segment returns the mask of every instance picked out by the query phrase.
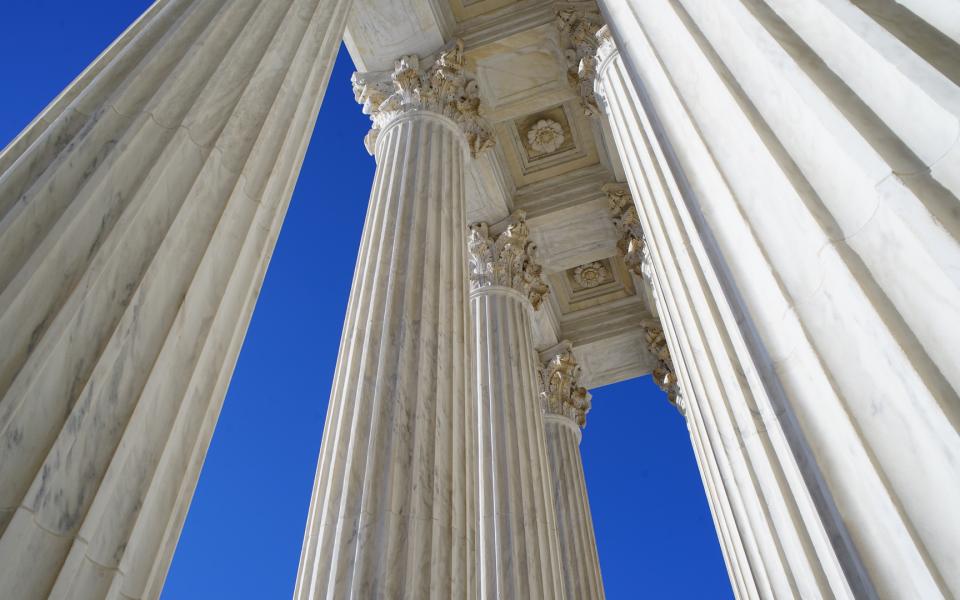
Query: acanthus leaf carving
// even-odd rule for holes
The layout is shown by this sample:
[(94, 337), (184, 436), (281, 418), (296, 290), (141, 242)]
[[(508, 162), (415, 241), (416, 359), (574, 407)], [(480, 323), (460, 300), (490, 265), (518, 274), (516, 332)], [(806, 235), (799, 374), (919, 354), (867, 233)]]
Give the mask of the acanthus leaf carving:
[(421, 65), (421, 59), (414, 55), (400, 57), (395, 63), (394, 71), (387, 73), (354, 73), (352, 80), (355, 98), (363, 107), (363, 112), (370, 116), (373, 125), (365, 140), (366, 149), (372, 154), (379, 131), (400, 115), (414, 111), (430, 111), (449, 118), (459, 125), (465, 137), (472, 156), (477, 156), (495, 144), (493, 129), (480, 114), (479, 86), (475, 80), (468, 78), (464, 70), (465, 63), (462, 40), (456, 40), (451, 47), (441, 52), (429, 66)]
[(570, 84), (578, 93), (585, 116), (592, 117), (602, 114), (594, 88), (597, 66), (597, 51), (599, 43), (596, 35), (604, 23), (596, 4), (592, 1), (559, 2), (555, 5), (556, 23), (560, 36), (562, 46), (567, 64), (567, 77)]
[(649, 266), (648, 255), (645, 237), (640, 220), (629, 190), (626, 184), (618, 183), (610, 183), (602, 187), (608, 198), (608, 206), (616, 228), (620, 236), (617, 246), (628, 268), (638, 275), (645, 275), (645, 267)]
[(574, 356), (569, 342), (565, 342), (564, 347), (550, 358), (541, 368), (539, 373), (541, 390), (540, 395), (542, 408), (546, 414), (552, 414), (569, 418), (580, 428), (585, 427), (585, 417), (591, 406), (591, 397), (588, 391), (580, 385), (581, 369)]
[(470, 226), (468, 238), (469, 276), (472, 289), (494, 286), (510, 287), (516, 290), (527, 297), (535, 310), (539, 309), (550, 288), (542, 279), (542, 267), (535, 260), (536, 246), (530, 239), (524, 211), (517, 211), (509, 217), (502, 232), (495, 236), (491, 232), (488, 223), (478, 223)]
[(667, 396), (668, 401), (678, 409), (682, 414), (686, 414), (686, 405), (681, 393), (673, 362), (663, 330), (660, 326), (645, 326), (647, 347), (658, 363), (652, 371), (651, 375), (656, 384)]

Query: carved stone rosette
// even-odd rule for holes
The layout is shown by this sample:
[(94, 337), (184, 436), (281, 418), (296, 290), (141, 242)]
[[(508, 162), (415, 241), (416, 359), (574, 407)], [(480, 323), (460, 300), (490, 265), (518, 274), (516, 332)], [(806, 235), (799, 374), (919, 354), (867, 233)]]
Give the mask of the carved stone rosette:
[(540, 371), (541, 397), (542, 408), (546, 414), (553, 414), (563, 416), (570, 419), (582, 429), (585, 425), (585, 416), (591, 407), (591, 396), (587, 390), (579, 385), (581, 370), (574, 357), (571, 346), (567, 344), (565, 348), (544, 364)]
[[(550, 288), (542, 279), (542, 268), (535, 260), (536, 245), (529, 240), (529, 230), (526, 223), (524, 211), (516, 211), (505, 221), (506, 227), (499, 235), (491, 234), (491, 227), (485, 223), (478, 223), (470, 226), (468, 236), (469, 279), (473, 290), (491, 286), (511, 287), (527, 297), (535, 310), (538, 310)], [(493, 227), (498, 230), (504, 222)]]
[(662, 328), (655, 326), (646, 326), (646, 341), (649, 352), (657, 359), (657, 366), (653, 369), (652, 374), (654, 381), (667, 395), (668, 401), (676, 407), (684, 415), (686, 411), (686, 406), (681, 394), (669, 349)]
[(620, 236), (617, 246), (628, 268), (638, 275), (645, 275), (644, 266), (645, 257), (647, 257), (645, 238), (638, 214), (627, 185), (620, 183), (610, 183), (602, 187), (608, 198), (608, 206), (614, 221), (615, 226)]
[(611, 278), (609, 271), (601, 262), (592, 262), (575, 268), (572, 275), (575, 282), (583, 288), (587, 289), (596, 287), (612, 279)]
[(363, 106), (363, 112), (371, 117), (373, 125), (365, 140), (366, 149), (373, 154), (378, 132), (400, 115), (415, 111), (429, 111), (448, 117), (458, 124), (466, 137), (472, 156), (476, 156), (495, 144), (492, 127), (479, 114), (480, 99), (477, 82), (467, 77), (464, 71), (463, 41), (457, 39), (451, 47), (441, 52), (432, 63), (421, 64), (420, 58), (414, 55), (404, 56), (398, 59), (392, 72), (354, 73), (352, 83), (356, 101)]
[(596, 77), (598, 40), (596, 34), (603, 24), (603, 20), (595, 2), (591, 1), (578, 2), (560, 2), (555, 5), (556, 22), (560, 35), (560, 40), (567, 64), (567, 78), (572, 87), (578, 91), (581, 105), (586, 116), (591, 117), (602, 114), (594, 90), (594, 82)]

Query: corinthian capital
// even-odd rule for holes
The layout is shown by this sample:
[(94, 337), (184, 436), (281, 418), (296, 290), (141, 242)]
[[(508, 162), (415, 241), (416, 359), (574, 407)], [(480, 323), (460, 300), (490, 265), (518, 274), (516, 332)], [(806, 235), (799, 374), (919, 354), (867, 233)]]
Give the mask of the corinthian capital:
[(644, 275), (645, 258), (647, 257), (645, 238), (636, 208), (626, 184), (618, 183), (610, 183), (602, 187), (608, 198), (608, 206), (616, 228), (620, 236), (617, 246), (628, 268), (638, 275)]
[(579, 385), (581, 370), (575, 359), (570, 342), (563, 342), (556, 350), (552, 357), (547, 360), (540, 370), (541, 405), (545, 413), (563, 416), (570, 419), (581, 428), (585, 426), (585, 416), (591, 406), (591, 397), (585, 388)]
[(404, 56), (398, 59), (392, 72), (366, 73), (354, 73), (352, 80), (355, 98), (363, 107), (363, 112), (371, 117), (373, 125), (365, 140), (368, 151), (373, 153), (376, 137), (381, 129), (402, 114), (415, 111), (429, 111), (448, 117), (458, 124), (466, 137), (471, 153), (474, 157), (495, 144), (492, 129), (479, 113), (480, 100), (477, 82), (467, 77), (464, 71), (463, 41), (458, 39), (453, 46), (442, 52), (431, 62), (427, 62), (414, 55)]
[(525, 295), (530, 301), (535, 310), (539, 308), (550, 288), (542, 281), (542, 268), (535, 260), (536, 245), (529, 240), (529, 230), (526, 223), (524, 211), (516, 211), (504, 221), (492, 226), (496, 230), (501, 231), (498, 236), (491, 233), (491, 226), (485, 223), (472, 224), (468, 235), (469, 275), (472, 289), (494, 286), (510, 287)]
[(653, 369), (652, 374), (654, 381), (667, 395), (668, 401), (676, 407), (684, 415), (686, 408), (681, 394), (673, 363), (663, 330), (657, 326), (646, 326), (646, 341), (648, 349), (657, 361), (657, 366)]
[(601, 115), (594, 89), (597, 63), (596, 53), (599, 43), (596, 37), (597, 32), (603, 24), (603, 20), (595, 2), (591, 0), (578, 2), (560, 2), (555, 6), (556, 21), (567, 64), (567, 78), (572, 87), (578, 91), (581, 105), (587, 117)]
[(617, 50), (615, 42), (608, 25), (604, 25), (596, 31), (595, 37), (597, 42), (596, 57), (598, 67), (610, 56)]

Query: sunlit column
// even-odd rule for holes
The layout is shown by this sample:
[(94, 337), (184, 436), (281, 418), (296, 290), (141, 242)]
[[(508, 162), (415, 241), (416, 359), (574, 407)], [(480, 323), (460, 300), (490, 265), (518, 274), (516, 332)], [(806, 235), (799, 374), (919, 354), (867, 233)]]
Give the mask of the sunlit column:
[(538, 361), (533, 343), (532, 312), (538, 308), (549, 288), (542, 282), (522, 211), (495, 225), (480, 224), (472, 226), (468, 237), (471, 287), (470, 303), (473, 322), (475, 388), (473, 397), (478, 414), (480, 482), (478, 531), (480, 596), (484, 599), (564, 598), (561, 560), (542, 417), (538, 395)]
[(478, 119), (475, 87), (463, 72), (462, 45), (457, 44), (426, 65), (413, 55), (398, 59), (394, 72), (359, 74), (354, 79), (355, 94), (375, 123), (366, 141), (377, 163), (329, 404), (294, 598), (470, 598), (475, 596), (476, 434), (468, 377), (468, 324), (464, 188), (464, 165), (469, 156), (491, 144), (490, 134)]
[(540, 371), (541, 399), (553, 490), (562, 560), (562, 570), (568, 599), (595, 600), (604, 598), (604, 593), (593, 525), (580, 451), (581, 430), (586, 424), (586, 414), (590, 408), (590, 394), (579, 384), (580, 368), (575, 359), (569, 341), (563, 343), (540, 354), (544, 362)]
[(597, 79), (646, 238), (664, 334), (687, 407), (687, 420), (736, 589), (742, 597), (950, 597), (960, 594), (960, 418), (960, 365), (955, 352), (960, 333), (960, 251), (958, 119), (955, 38), (931, 3), (656, 0), (600, 0), (612, 32), (601, 44)]
[(344, 30), (350, 0), (159, 0), (82, 73), (0, 156), (0, 596), (7, 598), (156, 598), (160, 594), (230, 377), (291, 195)]

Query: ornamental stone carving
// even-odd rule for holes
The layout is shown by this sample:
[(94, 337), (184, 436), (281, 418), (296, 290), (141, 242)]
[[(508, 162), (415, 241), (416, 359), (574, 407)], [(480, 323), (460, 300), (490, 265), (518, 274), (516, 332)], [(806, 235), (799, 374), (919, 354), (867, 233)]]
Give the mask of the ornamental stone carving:
[(610, 274), (607, 268), (601, 262), (594, 262), (576, 267), (573, 271), (572, 276), (575, 282), (583, 288), (588, 289), (596, 287), (610, 280)]
[(559, 30), (561, 43), (567, 64), (567, 77), (570, 84), (579, 93), (580, 103), (586, 116), (591, 117), (601, 115), (594, 89), (594, 83), (596, 76), (598, 40), (596, 34), (603, 24), (603, 20), (594, 1), (584, 2), (561, 2), (556, 5), (556, 24)]
[(542, 153), (551, 153), (559, 149), (565, 140), (565, 137), (562, 126), (557, 122), (550, 119), (542, 119), (535, 123), (529, 130), (527, 134), (528, 142), (532, 149)]
[(668, 400), (684, 415), (686, 408), (680, 390), (669, 349), (662, 328), (655, 326), (646, 326), (646, 341), (649, 352), (656, 358), (657, 364), (652, 373), (653, 380), (667, 395)]
[(585, 416), (591, 407), (591, 397), (587, 390), (579, 385), (581, 370), (573, 355), (572, 346), (569, 342), (564, 342), (557, 353), (543, 365), (540, 371), (541, 399), (542, 407), (545, 413), (563, 416), (569, 418), (582, 429), (585, 425)]
[(647, 255), (645, 237), (636, 208), (626, 184), (618, 183), (611, 183), (603, 186), (602, 190), (607, 194), (609, 209), (613, 218), (614, 224), (620, 236), (617, 246), (628, 268), (638, 275), (644, 275), (644, 260)]
[(535, 260), (536, 245), (529, 240), (529, 230), (526, 223), (524, 211), (516, 211), (504, 221), (492, 227), (503, 231), (497, 235), (491, 233), (491, 226), (485, 223), (478, 223), (470, 226), (468, 238), (469, 279), (473, 290), (491, 286), (509, 287), (518, 291), (529, 299), (534, 309), (538, 310), (550, 288), (542, 279), (542, 268)]
[(617, 49), (608, 25), (604, 25), (597, 30), (595, 35), (597, 46), (595, 56), (598, 69)]
[(379, 131), (402, 114), (417, 111), (431, 111), (449, 118), (458, 124), (466, 137), (472, 156), (476, 156), (494, 145), (493, 129), (479, 114), (479, 90), (476, 81), (467, 77), (464, 71), (463, 41), (458, 39), (453, 46), (441, 52), (432, 63), (425, 64), (415, 55), (404, 56), (397, 60), (393, 72), (355, 73), (352, 79), (355, 100), (363, 106), (363, 113), (370, 116), (373, 125), (365, 140), (366, 149), (372, 154)]

